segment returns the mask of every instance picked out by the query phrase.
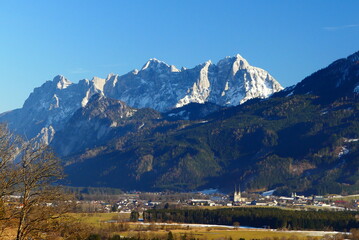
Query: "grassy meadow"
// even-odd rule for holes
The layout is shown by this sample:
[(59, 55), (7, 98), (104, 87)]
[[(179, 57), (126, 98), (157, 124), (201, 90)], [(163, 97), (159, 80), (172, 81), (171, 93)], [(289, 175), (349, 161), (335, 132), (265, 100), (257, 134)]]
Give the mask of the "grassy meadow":
[[(298, 240), (321, 239), (328, 233), (324, 232), (306, 231), (284, 231), (264, 229), (227, 228), (219, 227), (205, 227), (186, 225), (164, 224), (124, 222), (129, 218), (129, 213), (72, 213), (71, 216), (77, 219), (82, 223), (91, 225), (94, 231), (97, 231), (103, 233), (104, 231), (109, 235), (119, 235), (127, 237), (132, 237), (144, 239), (150, 239), (157, 238), (166, 239), (169, 233), (172, 232), (174, 239), (189, 239), (193, 238), (202, 240), (231, 239), (291, 239)], [(329, 233), (330, 235), (334, 235), (336, 233)]]

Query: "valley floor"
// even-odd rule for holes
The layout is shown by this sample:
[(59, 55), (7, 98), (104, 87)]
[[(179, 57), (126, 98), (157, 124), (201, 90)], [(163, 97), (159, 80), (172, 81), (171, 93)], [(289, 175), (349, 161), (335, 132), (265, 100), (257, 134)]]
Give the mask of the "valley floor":
[[(88, 227), (88, 234), (98, 234), (107, 239), (118, 234), (122, 238), (126, 237), (146, 240), (147, 239), (170, 239), (169, 234), (173, 235), (173, 240), (188, 240), (192, 239), (205, 240), (226, 240), (237, 239), (255, 240), (263, 239), (268, 240), (273, 239), (290, 240), (309, 240), (332, 239), (349, 239), (350, 233), (345, 238), (345, 233), (330, 231), (306, 231), (254, 228), (243, 226), (231, 226), (208, 224), (164, 223), (134, 222), (128, 222), (130, 215), (127, 213), (72, 213), (68, 215), (76, 219), (80, 223)], [(7, 231), (0, 233), (0, 240), (9, 240), (14, 239), (15, 229), (7, 229)], [(56, 238), (56, 240), (63, 240), (66, 238)]]
[(298, 231), (254, 228), (243, 226), (238, 227), (234, 226), (230, 226), (207, 224), (154, 223), (140, 222), (122, 222), (128, 215), (113, 213), (96, 213), (91, 215), (81, 214), (74, 214), (84, 222), (89, 223), (98, 229), (103, 231), (105, 229), (112, 231), (110, 234), (116, 234), (125, 237), (132, 237), (144, 239), (150, 239), (157, 238), (166, 239), (170, 231), (176, 239), (191, 239), (193, 238), (202, 240), (231, 239), (294, 239), (299, 240), (318, 239), (322, 239), (328, 236), (332, 236), (345, 233), (343, 233), (332, 231)]

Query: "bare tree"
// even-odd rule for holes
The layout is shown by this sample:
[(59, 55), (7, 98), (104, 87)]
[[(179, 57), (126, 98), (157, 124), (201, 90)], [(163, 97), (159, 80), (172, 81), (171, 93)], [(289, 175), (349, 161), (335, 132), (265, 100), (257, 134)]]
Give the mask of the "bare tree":
[(16, 173), (14, 161), (21, 145), (21, 139), (18, 137), (10, 133), (10, 132), (5, 124), (0, 124), (0, 236), (4, 234), (5, 229), (11, 225), (13, 217), (13, 211), (10, 210), (11, 206), (8, 205), (9, 197), (13, 194), (15, 190), (14, 186), (16, 185), (17, 181), (17, 173)]
[[(64, 213), (68, 212), (73, 207), (69, 195), (65, 194), (60, 186), (56, 186), (56, 182), (63, 178), (63, 170), (59, 160), (48, 146), (39, 144), (35, 142), (26, 142), (21, 140), (18, 136), (11, 134), (5, 125), (0, 125), (0, 237), (5, 228), (10, 226), (12, 229), (16, 229), (16, 239), (21, 240), (31, 238), (44, 238), (46, 234), (59, 232), (64, 228), (63, 223), (68, 222), (64, 220)], [(11, 198), (11, 195), (15, 195), (20, 198)]]
[(0, 198), (2, 199), (6, 196), (12, 194), (14, 190), (13, 186), (16, 184), (16, 175), (14, 169), (14, 161), (19, 150), (21, 143), (20, 138), (10, 133), (10, 132), (5, 124), (0, 124), (0, 182)]
[(16, 191), (21, 195), (20, 206), (17, 211), (16, 217), (18, 221), (17, 228), (17, 234), (16, 239), (21, 240), (30, 236), (34, 237), (38, 237), (45, 233), (56, 231), (55, 228), (59, 228), (59, 222), (55, 221), (59, 219), (70, 209), (70, 201), (65, 193), (63, 193), (61, 188), (53, 185), (57, 181), (63, 178), (62, 168), (59, 160), (48, 146), (41, 145), (37, 146), (33, 143), (24, 143), (19, 162), (17, 165), (16, 170), (18, 176), (17, 180)]

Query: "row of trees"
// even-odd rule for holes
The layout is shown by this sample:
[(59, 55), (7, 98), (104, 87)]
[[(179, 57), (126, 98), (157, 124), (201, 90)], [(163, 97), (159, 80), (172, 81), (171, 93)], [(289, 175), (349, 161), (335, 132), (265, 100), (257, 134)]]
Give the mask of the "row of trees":
[(330, 230), (345, 231), (354, 228), (359, 228), (359, 216), (357, 212), (341, 212), (319, 211), (298, 211), (284, 210), (276, 208), (228, 208), (224, 209), (216, 209), (212, 210), (206, 209), (153, 209), (145, 211), (143, 215), (145, 221), (176, 222), (210, 224), (235, 225), (241, 225), (255, 227), (285, 228), (292, 229), (325, 230), (324, 229)]
[(45, 234), (48, 234), (59, 230), (63, 221), (64, 213), (68, 212), (71, 207), (72, 202), (67, 195), (63, 193), (60, 187), (53, 184), (64, 176), (59, 160), (48, 146), (42, 145), (35, 142), (24, 141), (20, 138), (9, 131), (5, 125), (0, 125), (0, 236), (5, 236), (9, 231), (13, 232), (16, 231), (16, 240), (39, 238)]

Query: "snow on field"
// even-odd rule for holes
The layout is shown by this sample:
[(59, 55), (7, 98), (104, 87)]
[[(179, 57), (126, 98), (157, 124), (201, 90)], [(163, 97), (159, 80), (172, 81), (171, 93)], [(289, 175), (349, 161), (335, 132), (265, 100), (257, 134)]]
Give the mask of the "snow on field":
[(234, 229), (247, 229), (255, 231), (273, 231), (280, 232), (297, 233), (302, 234), (305, 236), (313, 236), (313, 237), (329, 235), (334, 235), (343, 232), (329, 231), (308, 231), (302, 230), (304, 231), (285, 230), (269, 229), (262, 228), (258, 228), (247, 226), (238, 226), (240, 227), (234, 226), (225, 225), (205, 224), (196, 224), (176, 223), (152, 223), (154, 222), (149, 223), (145, 222), (137, 223), (137, 224), (148, 225), (154, 224), (155, 225), (175, 226), (188, 227), (186, 226), (192, 227), (213, 228)]

